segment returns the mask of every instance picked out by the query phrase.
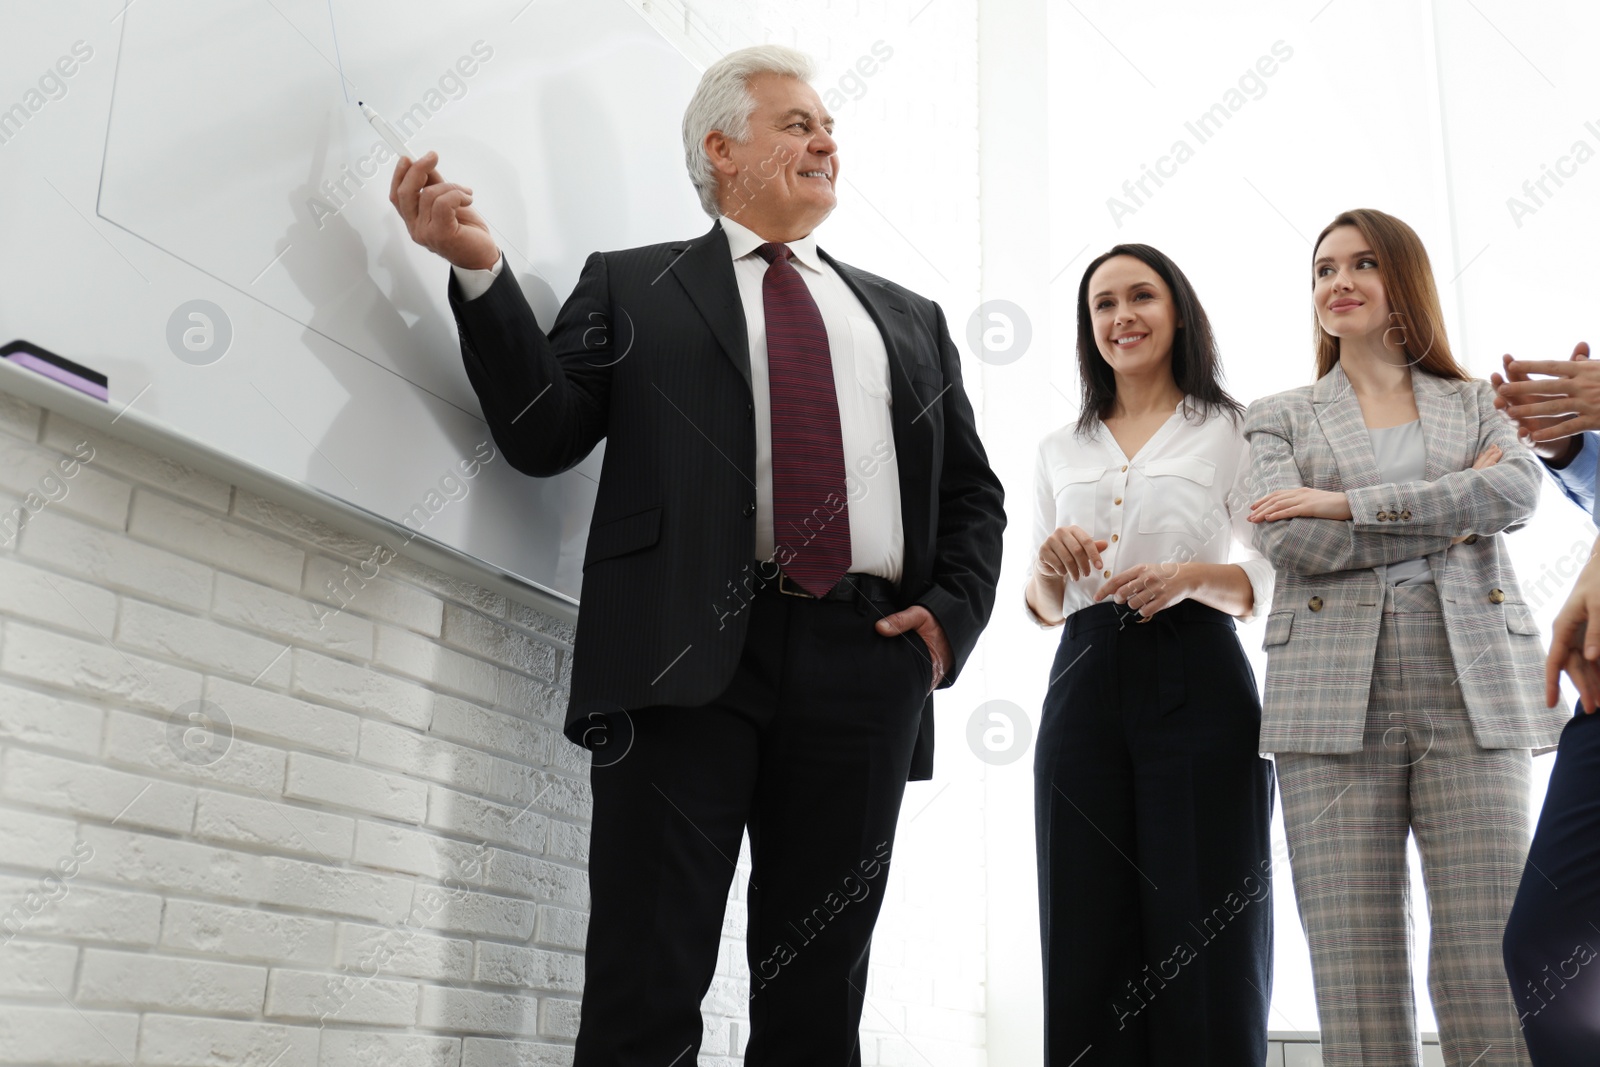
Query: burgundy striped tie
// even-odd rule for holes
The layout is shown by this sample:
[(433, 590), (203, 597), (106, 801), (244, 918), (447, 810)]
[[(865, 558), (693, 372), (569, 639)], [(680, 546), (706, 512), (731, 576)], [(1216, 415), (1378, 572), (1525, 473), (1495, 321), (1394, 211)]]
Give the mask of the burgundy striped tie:
[(822, 316), (803, 279), (790, 261), (791, 251), (784, 243), (765, 243), (756, 250), (770, 265), (763, 278), (763, 298), (768, 354), (774, 525), (777, 559), (784, 572), (806, 591), (820, 597), (834, 587), (848, 570), (851, 554), (842, 436), (830, 349)]

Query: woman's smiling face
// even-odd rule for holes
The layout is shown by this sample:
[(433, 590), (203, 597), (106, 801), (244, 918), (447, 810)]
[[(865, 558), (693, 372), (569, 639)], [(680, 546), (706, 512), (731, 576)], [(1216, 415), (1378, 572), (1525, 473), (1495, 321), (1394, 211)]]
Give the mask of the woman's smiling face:
[(1313, 266), (1313, 303), (1318, 322), (1329, 335), (1341, 338), (1353, 338), (1381, 334), (1391, 325), (1389, 310), (1376, 255), (1359, 229), (1354, 226), (1338, 226), (1327, 234), (1317, 249)]
[(1179, 325), (1170, 289), (1155, 270), (1138, 258), (1119, 254), (1107, 260), (1095, 271), (1089, 282), (1087, 301), (1097, 350), (1118, 375), (1143, 375), (1162, 363), (1170, 367), (1172, 347), (1176, 329)]

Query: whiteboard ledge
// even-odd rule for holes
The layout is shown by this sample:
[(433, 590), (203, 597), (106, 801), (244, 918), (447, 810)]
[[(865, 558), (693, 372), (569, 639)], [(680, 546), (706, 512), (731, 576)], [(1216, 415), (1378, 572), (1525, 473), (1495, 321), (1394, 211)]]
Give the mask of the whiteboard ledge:
[(106, 403), (5, 360), (0, 360), (0, 391), (74, 420), (110, 436), (163, 456), (273, 502), (291, 508), (345, 532), (387, 544), (402, 543), (397, 553), (449, 576), (468, 581), (573, 625), (577, 618), (577, 601), (561, 594), (547, 590), (395, 522), (312, 487), (294, 481), (208, 447), (114, 400)]

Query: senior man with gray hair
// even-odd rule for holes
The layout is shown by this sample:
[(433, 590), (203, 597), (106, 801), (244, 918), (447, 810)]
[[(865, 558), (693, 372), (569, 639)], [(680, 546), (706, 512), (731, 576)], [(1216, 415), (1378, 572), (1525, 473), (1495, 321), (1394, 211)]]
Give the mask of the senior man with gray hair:
[(687, 167), (714, 228), (694, 240), (592, 255), (548, 334), (539, 327), (464, 186), (442, 180), (434, 153), (397, 165), (390, 195), (414, 239), (453, 264), (450, 292), (467, 372), (501, 451), (518, 470), (542, 478), (568, 469), (608, 440), (585, 560), (566, 736), (592, 750), (591, 920), (575, 1067), (660, 1067), (692, 1063), (704, 1029), (699, 1010), (715, 971), (726, 900), (743, 834), (751, 841), (747, 944), (751, 983), (749, 1067), (856, 1065), (871, 934), (883, 897), (904, 783), (932, 774), (932, 690), (952, 683), (990, 615), (1001, 556), (1002, 490), (985, 457), (942, 310), (925, 298), (829, 257), (813, 233), (834, 207), (839, 166), (832, 126), (804, 54), (768, 45), (731, 54), (707, 70), (683, 120)]

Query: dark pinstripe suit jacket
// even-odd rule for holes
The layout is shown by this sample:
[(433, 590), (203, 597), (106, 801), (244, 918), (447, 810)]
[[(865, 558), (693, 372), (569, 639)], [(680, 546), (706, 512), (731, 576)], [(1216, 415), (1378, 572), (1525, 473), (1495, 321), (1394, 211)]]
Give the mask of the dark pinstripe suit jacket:
[[(696, 706), (716, 699), (731, 679), (745, 640), (755, 533), (755, 440), (747, 332), (726, 237), (720, 225), (696, 240), (592, 255), (547, 337), (508, 270), (478, 299), (464, 302), (452, 275), (450, 290), (466, 368), (498, 446), (512, 466), (532, 476), (551, 476), (578, 464), (603, 437), (607, 444), (586, 553), (566, 734), (579, 744), (599, 713), (661, 705)], [(1001, 557), (1004, 493), (988, 464), (961, 381), (959, 358), (938, 305), (903, 288), (826, 257), (867, 309), (884, 339), (890, 362), (893, 431), (905, 538), (903, 602), (923, 604), (939, 620), (955, 654), (943, 685), (953, 682), (991, 613)], [(932, 775), (932, 698), (926, 703), (911, 778)]]

